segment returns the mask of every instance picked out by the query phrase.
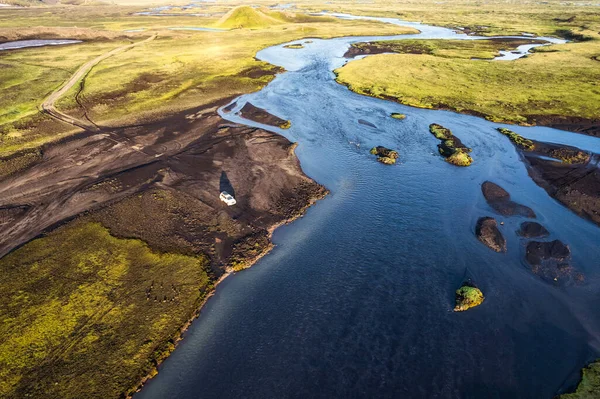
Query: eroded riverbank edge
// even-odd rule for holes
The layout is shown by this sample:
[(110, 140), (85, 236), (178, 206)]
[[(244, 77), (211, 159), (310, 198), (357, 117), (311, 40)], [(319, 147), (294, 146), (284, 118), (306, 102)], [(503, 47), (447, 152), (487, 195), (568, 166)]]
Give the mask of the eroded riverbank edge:
[[(45, 146), (36, 160), (0, 180), (3, 201), (0, 205), (1, 228), (4, 238), (0, 249), (5, 255), (24, 249), (39, 237), (52, 238), (54, 230), (67, 228), (78, 221), (99, 223), (118, 239), (136, 239), (148, 244), (157, 253), (208, 257), (211, 280), (207, 290), (201, 290), (198, 298), (200, 302), (182, 324), (171, 326), (178, 332), (156, 343), (154, 352), (144, 360), (153, 366), (144, 372), (144, 376), (122, 387), (121, 393), (131, 395), (156, 373), (156, 366), (168, 356), (220, 282), (235, 271), (250, 267), (273, 248), (271, 237), (276, 228), (303, 215), (307, 208), (326, 195), (327, 190), (305, 175), (295, 154), (296, 145), (279, 134), (226, 122), (215, 113), (230, 98), (145, 125), (105, 131), (101, 134), (81, 133)], [(31, 372), (33, 379), (39, 372), (44, 376), (35, 388), (20, 384), (20, 393), (37, 392), (41, 387), (47, 393), (61, 387), (52, 387), (43, 366)], [(239, 204), (230, 208), (220, 202), (218, 195), (226, 186), (233, 187)], [(110, 379), (128, 380), (144, 368), (131, 369), (129, 376), (120, 374)], [(141, 281), (139, 295), (144, 295), (144, 288), (155, 283)], [(150, 297), (140, 297), (139, 303), (147, 302), (152, 307)], [(110, 377), (110, 371), (98, 367), (99, 372)], [(60, 366), (52, 371), (60, 376)], [(75, 344), (78, 349), (90, 348)]]
[[(600, 137), (600, 123), (596, 120), (580, 117), (553, 115), (541, 115), (537, 116), (530, 116), (527, 123), (520, 123), (519, 126), (543, 126), (596, 137)], [(401, 98), (391, 96), (377, 95), (359, 90), (353, 87), (351, 83), (342, 81), (339, 77), (339, 72), (335, 69), (336, 82), (346, 87), (351, 91), (358, 94), (389, 101), (417, 108), (449, 111), (482, 118), (490, 121), (496, 123), (514, 124), (514, 122), (508, 120), (498, 119), (489, 115), (474, 110), (466, 109), (458, 109), (446, 104), (439, 103), (432, 107), (421, 107), (417, 105), (404, 103)]]

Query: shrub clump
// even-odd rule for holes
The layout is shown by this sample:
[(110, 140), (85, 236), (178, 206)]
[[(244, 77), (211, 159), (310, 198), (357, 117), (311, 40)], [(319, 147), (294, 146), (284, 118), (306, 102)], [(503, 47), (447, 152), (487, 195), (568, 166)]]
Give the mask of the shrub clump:
[(454, 310), (456, 312), (460, 311), (464, 311), (477, 306), (481, 304), (484, 300), (484, 296), (482, 292), (470, 282), (465, 282), (457, 291), (456, 289), (455, 298), (456, 304)]
[(291, 126), (291, 121), (287, 120), (286, 121), (280, 124), (279, 127), (282, 129), (289, 129)]
[(533, 151), (535, 147), (534, 142), (506, 128), (497, 128), (498, 131), (509, 138), (513, 143), (522, 149), (528, 151)]

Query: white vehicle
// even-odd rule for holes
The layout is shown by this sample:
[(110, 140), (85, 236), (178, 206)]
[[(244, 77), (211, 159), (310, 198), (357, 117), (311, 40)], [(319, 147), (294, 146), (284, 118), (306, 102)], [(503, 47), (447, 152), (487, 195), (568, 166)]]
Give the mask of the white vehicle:
[(221, 201), (225, 202), (228, 206), (232, 206), (236, 204), (236, 201), (234, 197), (228, 193), (224, 191), (225, 192), (221, 192), (219, 197)]

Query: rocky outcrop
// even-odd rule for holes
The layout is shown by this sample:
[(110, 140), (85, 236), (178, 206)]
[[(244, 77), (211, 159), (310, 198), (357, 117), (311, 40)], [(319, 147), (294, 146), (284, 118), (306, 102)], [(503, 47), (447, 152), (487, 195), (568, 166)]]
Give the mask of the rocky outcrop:
[(525, 238), (541, 238), (549, 236), (549, 231), (543, 226), (536, 222), (523, 222), (520, 227), (520, 230), (516, 231), (518, 235)]
[(481, 304), (484, 300), (484, 296), (482, 292), (471, 282), (467, 280), (455, 293), (455, 302), (456, 302), (454, 310), (455, 312), (464, 311), (477, 306)]
[(583, 275), (575, 270), (570, 263), (571, 253), (570, 248), (565, 244), (558, 240), (546, 242), (534, 241), (529, 242), (526, 248), (526, 259), (530, 267), (532, 272), (544, 280), (558, 284), (565, 284), (569, 282), (579, 282), (583, 281)]
[(530, 208), (512, 201), (508, 192), (498, 185), (489, 181), (485, 181), (482, 185), (482, 192), (489, 205), (498, 213), (505, 216), (513, 216), (517, 215), (532, 218), (536, 217), (535, 212)]
[(530, 151), (534, 150), (535, 146), (534, 141), (527, 139), (520, 135), (506, 128), (497, 128), (498, 131), (509, 138), (516, 146), (523, 150)]
[(438, 146), (438, 149), (441, 155), (445, 158), (447, 162), (456, 166), (469, 166), (473, 161), (469, 153), (473, 150), (465, 146), (458, 138), (454, 136), (450, 129), (444, 127), (438, 124), (431, 124), (429, 127), (430, 132), (441, 142)]
[(480, 241), (485, 245), (496, 252), (506, 252), (506, 241), (499, 229), (498, 230), (496, 219), (489, 217), (482, 217), (477, 221), (476, 230), (476, 235), (479, 241)]
[(385, 147), (381, 146), (376, 146), (378, 147), (373, 147), (370, 151), (371, 154), (376, 155), (379, 162), (390, 165), (395, 164), (397, 159), (400, 157), (397, 151), (389, 149)]

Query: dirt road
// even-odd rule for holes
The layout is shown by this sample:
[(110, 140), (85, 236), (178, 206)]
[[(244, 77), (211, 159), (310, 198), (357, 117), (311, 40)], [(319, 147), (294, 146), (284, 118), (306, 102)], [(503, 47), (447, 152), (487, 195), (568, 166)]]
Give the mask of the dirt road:
[(88, 74), (92, 68), (104, 60), (115, 55), (151, 41), (155, 39), (158, 35), (153, 35), (145, 40), (116, 48), (89, 61), (83, 65), (72, 75), (70, 79), (59, 88), (48, 96), (40, 106), (45, 112), (59, 120), (92, 132), (99, 132), (100, 128), (92, 123), (74, 117), (66, 114), (56, 109), (55, 104), (57, 100), (61, 97), (77, 83)]

